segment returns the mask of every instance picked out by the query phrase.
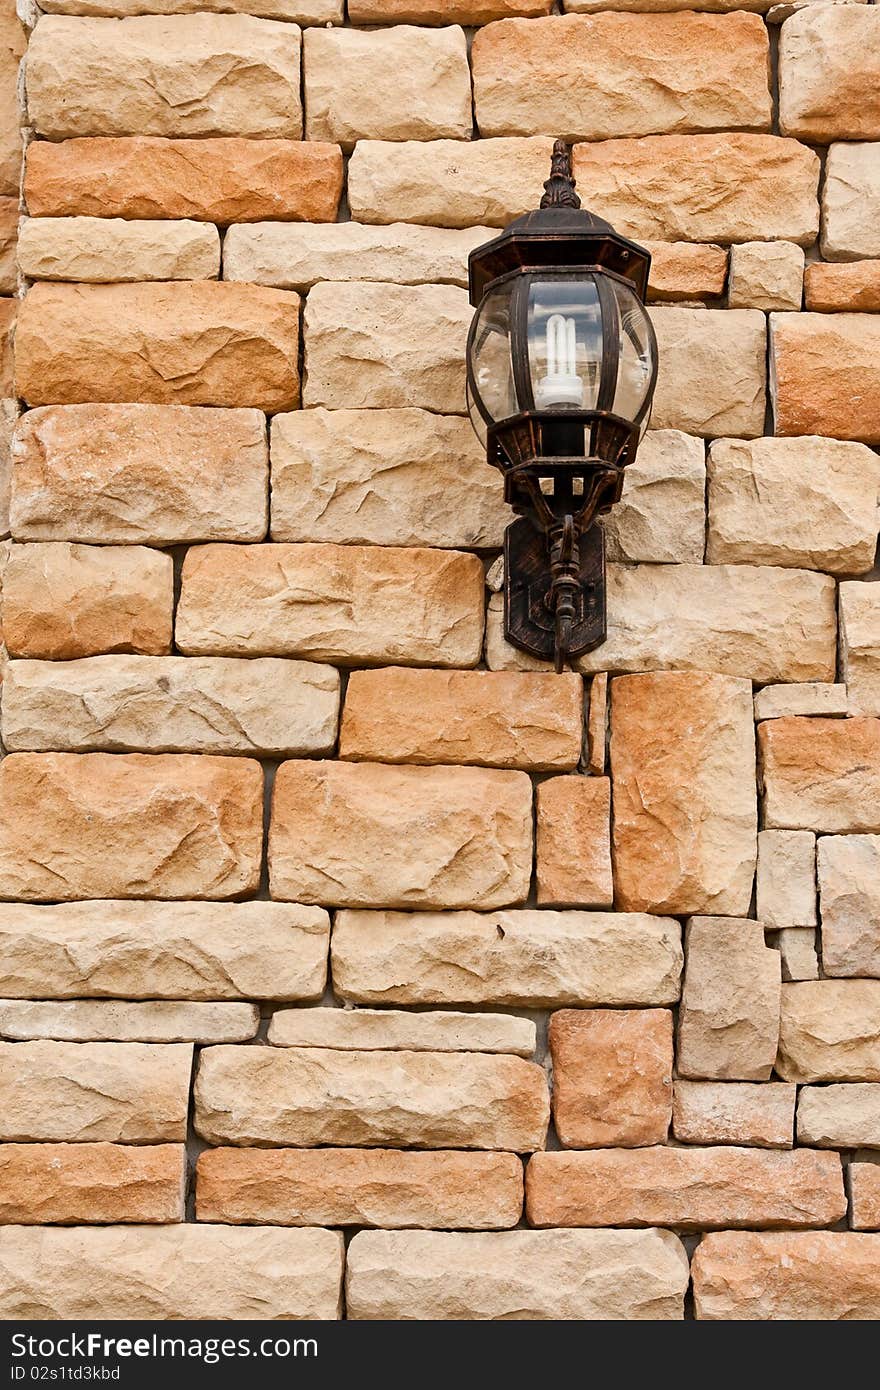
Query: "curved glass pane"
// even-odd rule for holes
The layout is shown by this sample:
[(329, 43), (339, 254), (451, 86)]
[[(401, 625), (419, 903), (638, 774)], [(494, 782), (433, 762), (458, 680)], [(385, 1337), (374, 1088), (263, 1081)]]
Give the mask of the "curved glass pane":
[(510, 345), (510, 304), (514, 281), (509, 281), (490, 292), (479, 307), (471, 327), (468, 348), (468, 356), (475, 386), (468, 391), (468, 407), (474, 427), (480, 437), (485, 440), (486, 424), (506, 419), (518, 413), (518, 404), (512, 369)]
[[(656, 346), (653, 328), (644, 306), (633, 291), (617, 281), (609, 280), (613, 293), (618, 316), (619, 346), (619, 362), (616, 387), (612, 409), (614, 414), (631, 421), (636, 420), (645, 403), (651, 387), (656, 353)], [(646, 428), (650, 412), (646, 411), (641, 424), (641, 434)]]
[(535, 408), (540, 411), (563, 409), (591, 410), (596, 408), (602, 361), (602, 325), (599, 298), (593, 277), (565, 275), (555, 279), (535, 279), (529, 285), (527, 319), (528, 357)]

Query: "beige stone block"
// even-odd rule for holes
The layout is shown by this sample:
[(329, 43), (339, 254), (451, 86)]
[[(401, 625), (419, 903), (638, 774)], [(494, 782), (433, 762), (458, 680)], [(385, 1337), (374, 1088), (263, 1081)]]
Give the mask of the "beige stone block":
[[(562, 0), (563, 7), (567, 12), (590, 13), (609, 9), (652, 13), (660, 13), (690, 8), (694, 0)], [(710, 12), (724, 12), (732, 9), (762, 13), (773, 7), (773, 0), (701, 0), (701, 7)]]
[(0, 1137), (5, 1141), (95, 1141), (151, 1143), (185, 1140), (193, 1047), (186, 1045), (159, 1045), (135, 1043), (71, 1043), (56, 1041), (0, 1043)]
[(728, 304), (730, 308), (752, 308), (766, 311), (775, 310), (800, 310), (802, 302), (805, 258), (803, 248), (789, 242), (770, 242), (754, 241), (731, 247), (728, 287)]
[(880, 143), (847, 143), (833, 143), (828, 151), (822, 193), (822, 223), (821, 246), (823, 256), (832, 261), (852, 261), (861, 257), (880, 256)]
[(22, 155), (21, 114), (19, 107), (17, 84), (19, 65), (27, 46), (27, 34), (18, 18), (15, 6), (7, 4), (3, 15), (0, 42), (0, 195), (17, 198)]
[(797, 1137), (799, 1143), (816, 1147), (880, 1149), (880, 1084), (865, 1083), (853, 1085), (805, 1086), (799, 1091), (797, 1117)]
[[(308, 296), (304, 317), (305, 361), (303, 405), (336, 408), (419, 407), (440, 413), (463, 413), (465, 408), (465, 349), (472, 313), (465, 290), (451, 285), (404, 286), (364, 282), (330, 282), (317, 284)], [(357, 361), (357, 372), (339, 373), (339, 361)]]
[(526, 773), (462, 767), (412, 768), (363, 763), (291, 761), (281, 765), (275, 778), (268, 852), (271, 896), (340, 907), (415, 908), (493, 908), (524, 901), (528, 894), (532, 862), (532, 790)]
[(730, 1080), (768, 1081), (775, 1062), (780, 1029), (781, 964), (779, 954), (765, 945), (763, 924), (746, 918), (696, 917), (688, 922), (685, 940), (686, 964), (679, 1020), (676, 1059), (679, 1074), (685, 1077)]
[(249, 406), (269, 412), (294, 408), (298, 403), (299, 297), (293, 293), (250, 285), (197, 281), (127, 285), (65, 285), (42, 282), (31, 287), (20, 312), (16, 340), (17, 391), (31, 405), (137, 401), (165, 405)]
[(548, 1036), (553, 1069), (553, 1117), (560, 1143), (567, 1148), (601, 1148), (607, 1145), (630, 1147), (666, 1143), (672, 1108), (673, 1022), (670, 1010), (562, 1010), (551, 1015)]
[(649, 302), (710, 299), (718, 298), (723, 294), (727, 278), (728, 264), (728, 251), (717, 245), (654, 241), (647, 246), (652, 256), (647, 298)]
[(707, 1236), (698, 1246), (693, 1263), (694, 1293), (698, 1320), (875, 1320), (880, 1312), (880, 1242), (874, 1237), (838, 1231), (790, 1233), (758, 1232), (719, 1233)]
[(812, 832), (795, 830), (763, 830), (758, 832), (758, 851), (756, 889), (757, 918), (768, 928), (811, 927), (816, 926), (816, 837)]
[(316, 1048), (256, 1048), (231, 1046), (202, 1050), (194, 1087), (196, 1132), (213, 1144), (261, 1145), (452, 1148), (531, 1151), (544, 1145), (550, 1110), (546, 1075), (538, 1065), (513, 1056), (466, 1053), (347, 1051)]
[(518, 1156), (510, 1153), (470, 1153), (457, 1151), (407, 1152), (385, 1149), (324, 1149), (313, 1151), (220, 1148), (200, 1153), (196, 1171), (196, 1196), (198, 1220), (228, 1223), (263, 1221), (283, 1225), (335, 1225), (475, 1229), (505, 1229), (519, 1222), (523, 1201), (523, 1170)]
[(451, 551), (363, 546), (273, 544), (248, 547), (214, 545), (190, 549), (185, 559), (176, 625), (176, 646), (187, 655), (294, 656), (352, 664), (394, 664), (475, 666), (481, 654), (483, 630), (483, 568), (477, 556)]
[(97, 283), (130, 281), (218, 279), (220, 271), (220, 239), (216, 228), (193, 221), (128, 221), (84, 216), (80, 218), (30, 218), (23, 221), (19, 242), (18, 256), (22, 274), (34, 280), (72, 281)]
[(779, 119), (781, 132), (822, 144), (835, 139), (868, 139), (880, 137), (880, 15), (867, 5), (809, 5), (785, 21), (779, 35)]
[(303, 130), (300, 91), (300, 29), (246, 15), (193, 15), (139, 16), (117, 20), (43, 15), (32, 35), (27, 53), (26, 78), (28, 112), (37, 134), (56, 140), (87, 136), (231, 136), (300, 138)]
[(344, 1251), (341, 1233), (320, 1229), (236, 1228), (188, 1223), (155, 1230), (81, 1227), (52, 1230), (10, 1227), (0, 1229), (0, 1316), (13, 1319), (252, 1320), (332, 1320), (340, 1316)]
[(103, 1142), (76, 1144), (0, 1144), (0, 1225), (33, 1225), (91, 1223), (164, 1223), (184, 1221), (186, 1173), (186, 1153), (182, 1143), (129, 1146)]
[(31, 901), (64, 901), (81, 898), (226, 898), (257, 891), (262, 849), (262, 768), (253, 760), (206, 757), (46, 753), (9, 754), (0, 766), (0, 897)]
[(18, 396), (14, 379), (13, 358), (13, 342), (16, 332), (16, 323), (19, 313), (19, 303), (18, 299), (0, 299), (0, 395), (4, 400)]
[(679, 999), (682, 962), (680, 925), (675, 920), (639, 914), (537, 910), (416, 914), (344, 911), (336, 915), (332, 947), (333, 988), (342, 999), (367, 1004), (486, 1004), (536, 1008), (669, 1005)]
[(823, 979), (816, 981), (790, 983), (783, 986), (780, 1039), (776, 1070), (786, 1080), (801, 1082), (826, 1081), (880, 1081), (880, 980), (852, 979)]
[(3, 622), (6, 645), (13, 656), (63, 660), (109, 652), (157, 654), (169, 652), (172, 638), (173, 568), (171, 555), (139, 546), (83, 546), (62, 542), (12, 545), (3, 575)]
[(68, 1001), (40, 1001), (1, 999), (0, 1004), (0, 1036), (13, 1041), (27, 1041), (45, 1039), (73, 1042), (131, 1041), (153, 1043), (227, 1043), (248, 1041), (256, 1035), (260, 1020), (259, 1006), (253, 1004), (156, 1001), (140, 1002), (87, 999)]
[(845, 684), (825, 682), (804, 682), (802, 683), (768, 685), (755, 692), (754, 703), (756, 721), (794, 716), (846, 717), (848, 710), (847, 689)]
[(658, 429), (650, 432), (644, 438), (635, 461), (625, 469), (622, 499), (603, 520), (606, 542), (606, 557), (610, 562), (702, 563), (705, 544), (705, 454), (703, 441), (679, 431)]
[(552, 0), (349, 0), (348, 13), (351, 24), (402, 22), (429, 25), (447, 24), (454, 21), (461, 24), (476, 25), (511, 16), (534, 16), (546, 15), (552, 7)]
[(608, 705), (609, 681), (607, 672), (600, 672), (591, 679), (589, 691), (589, 704), (587, 722), (587, 744), (588, 770), (591, 775), (602, 776), (606, 770), (606, 748), (607, 744), (609, 711)]
[(264, 417), (256, 410), (137, 404), (85, 404), (43, 407), (25, 412), (16, 428), (13, 443), (13, 486), (12, 517), (16, 539), (168, 545), (201, 540), (259, 541), (265, 537), (268, 519), (268, 455)]
[(542, 782), (536, 787), (536, 858), (537, 900), (539, 904), (597, 907), (611, 906), (614, 899), (611, 852), (611, 784), (609, 778), (574, 775), (566, 777), (555, 777)]
[(849, 834), (836, 836), (821, 836), (818, 842), (818, 869), (820, 894), (822, 955), (825, 974), (831, 976), (880, 976), (880, 835)]
[(683, 672), (655, 672), (621, 678), (612, 685), (611, 747), (614, 805), (613, 853), (617, 905), (627, 910), (681, 913), (714, 911), (731, 915), (748, 911), (756, 862), (757, 805), (755, 787), (754, 735), (751, 686), (741, 678)]
[(758, 741), (764, 797), (764, 821), (768, 828), (808, 829), (827, 833), (880, 832), (880, 720), (872, 718), (828, 719), (783, 718), (758, 725)]
[(45, 906), (0, 903), (0, 953), (5, 995), (27, 999), (118, 998), (125, 1000), (320, 1000), (325, 987), (330, 930), (328, 914), (319, 908), (261, 901), (235, 903), (92, 901)]
[(880, 596), (880, 589), (873, 584), (850, 582), (841, 584), (839, 594), (840, 607), (841, 673), (846, 684), (849, 712), (855, 715), (880, 715)]
[(580, 1232), (519, 1230), (499, 1233), (360, 1232), (354, 1238), (348, 1251), (347, 1292), (348, 1317), (357, 1320), (681, 1320), (688, 1278), (687, 1255), (672, 1232), (654, 1230), (643, 1232), (607, 1231)]
[(512, 1053), (531, 1059), (536, 1047), (536, 1027), (533, 1021), (507, 1014), (469, 1013), (432, 1010), (423, 1012), (320, 1007), (275, 1010), (270, 1022), (267, 1037), (269, 1044), (285, 1047), (316, 1047), (349, 1050)]
[[(0, 194), (0, 293), (10, 295), (16, 293), (18, 282), (17, 244), (20, 218), (18, 197), (5, 197)], [(2, 71), (2, 58), (0, 58), (0, 71)]]
[(776, 435), (820, 434), (842, 439), (856, 439), (868, 444), (880, 444), (880, 319), (871, 314), (841, 313), (833, 315), (806, 313), (770, 315), (770, 376)]
[(8, 537), (10, 530), (10, 504), (12, 461), (12, 444), (20, 412), (19, 402), (15, 399), (0, 399), (0, 534)]
[(792, 1148), (795, 1116), (796, 1088), (792, 1083), (768, 1082), (764, 1083), (696, 1081), (681, 1079), (674, 1082), (672, 1122), (674, 1136), (680, 1143), (741, 1145), (765, 1148)]
[(348, 683), (340, 732), (339, 755), (342, 759), (421, 764), (467, 764), (538, 771), (568, 770), (577, 766), (582, 749), (584, 694), (582, 678), (574, 673), (546, 676), (542, 674), (423, 670), (401, 667), (387, 667), (377, 670), (352, 672)]
[[(137, 11), (143, 14), (178, 14), (208, 12), (226, 14), (246, 13), (269, 19), (292, 21), (305, 25), (343, 22), (344, 0), (137, 0)], [(130, 0), (47, 0), (40, 8), (50, 13), (126, 18), (130, 15), (133, 7)]]
[(671, 306), (652, 307), (650, 314), (657, 337), (659, 368), (651, 418), (656, 429), (676, 429), (703, 436), (726, 434), (751, 438), (763, 432), (766, 405), (766, 326), (764, 316), (756, 310), (713, 310)]
[(487, 465), (485, 453), (467, 419), (412, 408), (337, 410), (319, 408), (277, 415), (272, 422), (272, 535), (274, 540), (449, 547), (499, 547), (512, 514), (503, 497), (501, 474)]
[(880, 1165), (873, 1162), (854, 1162), (849, 1165), (849, 1174), (851, 1197), (851, 1224), (855, 1230), (880, 1230)]
[(768, 933), (768, 943), (780, 951), (782, 970), (782, 978), (784, 982), (819, 979), (819, 962), (817, 950), (817, 934), (815, 928), (805, 927), (791, 927)]
[(804, 284), (806, 309), (819, 312), (853, 311), (880, 312), (880, 259), (844, 264), (812, 263), (806, 267)]

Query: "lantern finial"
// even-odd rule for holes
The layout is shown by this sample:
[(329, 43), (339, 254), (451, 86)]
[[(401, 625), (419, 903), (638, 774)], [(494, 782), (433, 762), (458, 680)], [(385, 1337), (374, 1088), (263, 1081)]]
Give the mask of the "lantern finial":
[(545, 192), (540, 203), (540, 209), (556, 207), (579, 209), (582, 203), (575, 191), (575, 181), (572, 171), (571, 149), (565, 140), (557, 139), (554, 143), (552, 156), (550, 177), (544, 184)]

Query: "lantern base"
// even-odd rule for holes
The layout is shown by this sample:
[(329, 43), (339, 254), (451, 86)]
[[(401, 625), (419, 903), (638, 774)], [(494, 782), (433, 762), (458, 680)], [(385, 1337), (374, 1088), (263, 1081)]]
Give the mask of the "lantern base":
[[(523, 517), (508, 526), (505, 535), (505, 637), (514, 646), (538, 658), (553, 662), (556, 655), (556, 616), (550, 596), (550, 557), (548, 537)], [(604, 530), (594, 522), (579, 538), (577, 567), (579, 587), (574, 600), (575, 610), (567, 643), (567, 658), (576, 657), (602, 644), (606, 639), (605, 572)]]

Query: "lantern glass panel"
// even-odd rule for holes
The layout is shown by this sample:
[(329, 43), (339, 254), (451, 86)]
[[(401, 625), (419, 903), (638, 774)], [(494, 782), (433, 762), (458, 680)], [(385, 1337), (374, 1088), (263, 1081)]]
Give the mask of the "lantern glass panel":
[(653, 328), (644, 307), (634, 292), (617, 281), (611, 281), (619, 326), (619, 363), (612, 413), (634, 422), (640, 419), (640, 413), (644, 410), (641, 426), (642, 435), (647, 427), (650, 412), (645, 407), (652, 383), (656, 350)]
[(531, 281), (528, 289), (527, 334), (528, 355), (534, 406), (539, 412), (559, 409), (594, 410), (597, 404), (603, 349), (601, 308), (596, 286), (592, 277), (562, 276)]
[(468, 383), (468, 408), (474, 428), (483, 440), (486, 436), (486, 424), (506, 419), (516, 414), (519, 409), (511, 359), (511, 301), (514, 285), (512, 280), (496, 287), (486, 296), (474, 320), (468, 349), (473, 381)]

